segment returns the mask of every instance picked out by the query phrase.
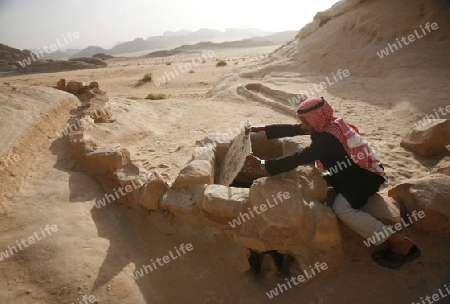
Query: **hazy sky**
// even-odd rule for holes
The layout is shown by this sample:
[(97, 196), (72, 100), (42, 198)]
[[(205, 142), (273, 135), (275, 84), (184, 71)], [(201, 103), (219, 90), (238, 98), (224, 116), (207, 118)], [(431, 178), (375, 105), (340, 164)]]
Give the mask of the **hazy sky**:
[(69, 32), (79, 32), (79, 39), (68, 40), (67, 47), (72, 48), (82, 48), (93, 45), (109, 48), (119, 41), (129, 41), (138, 37), (145, 38), (152, 36), (162, 35), (164, 31), (176, 31), (181, 29), (196, 30), (203, 28), (222, 30), (229, 28), (255, 28), (271, 31), (298, 30), (311, 21), (316, 12), (330, 8), (338, 0), (322, 0), (306, 1), (282, 0), (270, 1), (268, 5), (262, 1), (230, 0), (220, 1), (204, 0), (67, 0), (0, 0), (0, 42), (18, 48), (40, 48), (53, 44), (58, 38), (63, 45), (63, 36), (67, 37)]

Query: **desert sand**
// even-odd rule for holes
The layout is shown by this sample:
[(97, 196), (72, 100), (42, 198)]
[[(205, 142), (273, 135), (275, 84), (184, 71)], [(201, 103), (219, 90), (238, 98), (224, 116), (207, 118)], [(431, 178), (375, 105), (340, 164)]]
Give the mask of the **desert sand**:
[[(1, 225), (0, 250), (4, 250), (18, 240), (32, 236), (47, 225), (57, 225), (57, 231), (0, 262), (0, 303), (78, 303), (85, 294), (100, 303), (412, 303), (450, 284), (449, 230), (429, 232), (406, 227), (403, 232), (420, 246), (423, 256), (398, 270), (382, 269), (371, 260), (371, 253), (376, 249), (366, 247), (359, 236), (340, 223), (345, 253), (344, 266), (329, 274), (293, 288), (270, 300), (265, 293), (287, 278), (286, 274), (240, 272), (230, 266), (233, 246), (227, 238), (209, 230), (190, 228), (174, 220), (167, 211), (153, 212), (128, 207), (126, 200), (119, 200), (101, 209), (94, 208), (95, 202), (113, 189), (85, 171), (72, 156), (68, 139), (56, 135), (81, 103), (74, 95), (51, 88), (61, 78), (86, 82), (98, 81), (101, 88), (117, 106), (112, 123), (96, 124), (89, 134), (101, 146), (120, 145), (130, 151), (130, 158), (147, 169), (158, 172), (168, 183), (172, 183), (190, 159), (197, 142), (211, 134), (227, 133), (246, 119), (254, 125), (278, 123), (296, 123), (295, 107), (287, 101), (301, 91), (311, 95), (324, 96), (334, 108), (336, 115), (357, 126), (366, 139), (378, 146), (376, 152), (385, 166), (389, 181), (379, 192), (386, 196), (389, 189), (409, 179), (428, 176), (435, 167), (450, 160), (450, 150), (428, 157), (421, 157), (401, 147), (400, 142), (420, 118), (450, 104), (448, 82), (450, 71), (449, 5), (442, 1), (377, 1), (344, 1), (345, 5), (318, 14), (312, 24), (301, 30), (293, 41), (281, 47), (217, 51), (214, 57), (158, 87), (153, 81), (137, 87), (136, 83), (148, 72), (155, 79), (175, 70), (192, 58), (177, 56), (147, 59), (125, 58), (107, 59), (108, 67), (90, 70), (22, 75), (2, 78), (0, 86), (1, 158), (15, 153), (21, 157), (0, 172), (0, 207)], [(163, 256), (183, 243), (192, 245), (194, 249), (136, 281), (131, 275), (151, 259)], [(378, 52), (399, 37), (411, 34), (427, 22), (436, 22), (440, 28), (383, 58), (377, 57)], [(163, 93), (169, 97), (163, 100), (144, 99), (149, 93)], [(333, 79), (339, 70), (348, 70), (350, 76)], [(328, 78), (333, 83), (320, 90), (314, 89)], [(227, 60), (227, 67), (216, 67), (216, 59)], [(445, 297), (438, 303), (450, 303)]]

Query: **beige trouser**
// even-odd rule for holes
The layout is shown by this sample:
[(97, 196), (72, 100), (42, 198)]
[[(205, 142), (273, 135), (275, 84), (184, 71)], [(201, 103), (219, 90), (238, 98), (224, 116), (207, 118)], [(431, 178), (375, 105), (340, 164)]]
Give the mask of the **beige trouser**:
[[(349, 227), (364, 238), (373, 240), (372, 245), (378, 245), (386, 241), (393, 232), (393, 230), (376, 219), (371, 215), (359, 209), (354, 209), (343, 195), (339, 193), (336, 197), (332, 207), (339, 219)], [(365, 243), (367, 246), (371, 246)]]

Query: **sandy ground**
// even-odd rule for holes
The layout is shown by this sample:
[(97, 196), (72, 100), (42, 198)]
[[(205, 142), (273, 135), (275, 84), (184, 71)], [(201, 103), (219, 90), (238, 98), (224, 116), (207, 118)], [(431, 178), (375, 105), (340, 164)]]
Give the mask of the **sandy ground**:
[[(6, 260), (0, 262), (0, 303), (74, 303), (84, 295), (93, 295), (99, 303), (361, 303), (410, 303), (431, 294), (450, 282), (450, 264), (448, 234), (438, 233), (431, 234), (405, 229), (405, 233), (413, 238), (423, 250), (423, 257), (398, 271), (382, 269), (371, 260), (370, 255), (374, 248), (365, 248), (360, 237), (342, 226), (347, 255), (344, 268), (322, 279), (298, 286), (269, 301), (265, 293), (284, 281), (285, 276), (242, 274), (230, 269), (227, 262), (233, 246), (224, 238), (199, 230), (189, 234), (185, 228), (172, 223), (165, 213), (137, 213), (118, 203), (99, 210), (94, 207), (95, 200), (110, 192), (88, 175), (79, 171), (69, 155), (67, 139), (59, 139), (49, 130), (41, 144), (45, 149), (28, 151), (36, 155), (19, 187), (12, 189), (2, 204), (4, 208), (0, 226), (1, 232), (0, 251), (49, 224), (57, 224), (58, 231)], [(253, 124), (296, 123), (294, 115), (282, 112), (257, 102), (240, 98), (230, 91), (221, 97), (205, 98), (207, 94), (225, 74), (258, 57), (263, 50), (252, 49), (216, 54), (218, 59), (229, 59), (227, 67), (218, 68), (214, 59), (194, 68), (195, 73), (185, 73), (159, 88), (152, 82), (136, 88), (137, 80), (150, 71), (157, 77), (175, 69), (184, 59), (170, 57), (171, 65), (151, 59), (140, 60), (116, 59), (103, 69), (29, 75), (1, 78), (3, 83), (51, 86), (62, 77), (87, 82), (96, 80), (120, 107), (116, 112), (116, 123), (100, 125), (93, 135), (103, 144), (119, 142), (131, 151), (132, 157), (155, 168), (172, 181), (189, 159), (196, 141), (215, 133), (225, 133), (246, 118)], [(426, 176), (435, 164), (450, 155), (449, 151), (434, 158), (421, 159), (401, 148), (399, 143), (418, 116), (426, 113), (403, 96), (417, 92), (400, 92), (389, 100), (382, 99), (383, 91), (369, 89), (373, 83), (381, 86), (382, 81), (353, 76), (323, 92), (336, 110), (336, 114), (357, 125), (369, 142), (384, 141), (388, 144), (376, 151), (386, 165), (390, 187), (412, 177)], [(294, 93), (323, 80), (329, 73), (317, 72), (301, 73), (289, 71), (281, 74), (267, 73), (265, 84)], [(183, 243), (192, 243), (194, 250), (138, 280), (132, 279), (131, 274), (152, 258), (159, 257)], [(142, 99), (149, 93), (164, 93), (170, 95), (168, 100), (156, 101)], [(235, 86), (247, 82), (242, 78), (237, 78)], [(256, 69), (249, 66), (249, 73)], [(67, 112), (58, 115), (68, 116)]]

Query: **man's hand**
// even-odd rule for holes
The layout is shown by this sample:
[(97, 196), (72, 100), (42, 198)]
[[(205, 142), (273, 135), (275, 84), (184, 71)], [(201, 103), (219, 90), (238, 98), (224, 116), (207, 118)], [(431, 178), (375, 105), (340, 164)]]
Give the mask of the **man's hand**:
[(247, 156), (242, 170), (245, 172), (246, 171), (261, 171), (261, 159), (260, 159), (251, 154)]
[(261, 131), (265, 131), (265, 126), (250, 126), (245, 128), (245, 135), (247, 135), (252, 132), (256, 133)]

